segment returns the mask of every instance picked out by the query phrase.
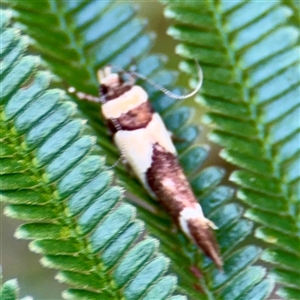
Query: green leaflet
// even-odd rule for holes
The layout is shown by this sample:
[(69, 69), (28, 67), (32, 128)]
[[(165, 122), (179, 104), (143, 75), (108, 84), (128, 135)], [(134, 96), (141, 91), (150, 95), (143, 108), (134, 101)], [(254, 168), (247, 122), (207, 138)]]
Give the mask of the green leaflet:
[(1, 295), (1, 299), (6, 300), (12, 300), (17, 299), (18, 289), (18, 285), (16, 280), (10, 280), (6, 282), (1, 286), (0, 295)]
[[(1, 46), (4, 67), (10, 60), (13, 51), (15, 59), (2, 74), (1, 127), (3, 134), (1, 138), (1, 161), (4, 167), (1, 171), (1, 199), (9, 203), (5, 209), (5, 214), (29, 222), (17, 228), (16, 237), (20, 238), (33, 239), (30, 245), (31, 250), (43, 255), (42, 265), (60, 270), (57, 276), (59, 280), (70, 284), (74, 288), (65, 291), (63, 295), (67, 299), (76, 295), (76, 299), (136, 299), (163, 287), (166, 291), (164, 299), (170, 299), (177, 282), (174, 276), (166, 275), (170, 260), (158, 252), (158, 241), (143, 234), (144, 224), (135, 218), (135, 209), (132, 205), (123, 203), (123, 189), (111, 185), (112, 173), (104, 168), (104, 157), (99, 155), (99, 149), (95, 145), (96, 139), (90, 135), (89, 129), (77, 115), (76, 107), (60, 89), (48, 89), (51, 78), (50, 73), (38, 70), (39, 64), (36, 57), (23, 55), (27, 40), (19, 35), (19, 31), (8, 26), (9, 20), (7, 11), (1, 11), (1, 20), (6, 20), (2, 25), (2, 35), (7, 34)], [(16, 281), (10, 280), (2, 286), (1, 295), (4, 300), (17, 299), (18, 292)], [(148, 255), (143, 256), (138, 265), (128, 264), (128, 257), (136, 261), (138, 252), (141, 257), (142, 249), (147, 250)], [(126, 279), (121, 265), (125, 263), (127, 275)], [(139, 243), (133, 243), (139, 238)], [(148, 246), (155, 245), (153, 249)]]
[(0, 283), (1, 281), (0, 288), (0, 292), (1, 300), (18, 300), (16, 299), (25, 300), (30, 300), (33, 298), (31, 297), (27, 297), (19, 298), (19, 288), (18, 283), (16, 279), (11, 279), (5, 282), (3, 282), (2, 273), (2, 269), (0, 265)]
[[(281, 287), (277, 292), (282, 297), (297, 300), (300, 296), (298, 280), (300, 274), (295, 262), (300, 260), (299, 251), (294, 252), (300, 241), (299, 237), (300, 187), (299, 158), (300, 149), (299, 138), (300, 127), (299, 84), (300, 79), (299, 72), (299, 3), (295, 1), (271, 1), (259, 3), (255, 1), (208, 1), (196, 2), (164, 1), (167, 5), (165, 15), (176, 22), (169, 30), (169, 34), (179, 41), (176, 51), (186, 59), (197, 58), (201, 63), (205, 77), (202, 96), (198, 101), (208, 107), (209, 113), (204, 117), (204, 121), (213, 125), (215, 129), (210, 136), (211, 140), (217, 142), (225, 148), (221, 153), (222, 158), (245, 170), (232, 172), (230, 179), (240, 186), (237, 196), (248, 206), (245, 216), (257, 223), (256, 237), (269, 243), (261, 258), (274, 266), (271, 272)], [(192, 63), (184, 62), (181, 65), (182, 70), (193, 74), (194, 70)], [(260, 282), (252, 289), (258, 291), (267, 288), (267, 283)], [(240, 299), (250, 299), (255, 295), (257, 300), (264, 295), (250, 293)]]
[[(69, 219), (76, 221), (75, 233), (64, 226), (48, 223), (23, 225), (17, 235), (40, 239), (48, 233), (51, 239), (34, 240), (29, 248), (44, 255), (43, 263), (61, 269), (56, 278), (77, 287), (63, 292), (65, 299), (80, 298), (97, 299), (99, 283), (112, 288), (105, 292), (117, 291), (116, 282), (128, 299), (150, 299), (158, 295), (163, 299), (184, 299), (186, 296), (170, 296), (177, 280), (172, 275), (162, 276), (169, 261), (156, 256), (157, 248), (155, 240), (149, 239), (134, 246), (144, 225), (134, 219), (135, 211), (131, 206), (121, 204), (119, 197), (121, 191), (111, 186), (112, 174), (105, 169), (99, 154), (106, 154), (109, 166), (119, 156), (107, 135), (106, 130), (99, 118), (99, 106), (78, 102), (80, 109), (85, 113), (96, 132), (101, 149), (94, 146), (93, 134), (77, 116), (73, 106), (67, 101), (61, 101), (59, 97), (66, 97), (53, 90), (54, 95), (59, 98), (50, 114), (43, 115), (44, 108), (37, 107), (43, 120), (41, 124), (37, 121), (24, 136), (24, 149), (34, 153), (34, 167), (43, 170), (42, 200), (30, 191), (25, 193), (6, 191), (5, 196), (14, 204), (49, 205), (54, 198), (58, 201), (53, 208), (58, 213), (62, 206)], [(242, 218), (243, 210), (237, 203), (229, 203), (233, 197), (233, 188), (219, 185), (225, 176), (224, 171), (217, 167), (199, 169), (208, 154), (208, 147), (195, 144), (199, 133), (198, 125), (190, 123), (194, 110), (186, 107), (147, 86), (154, 108), (161, 113), (169, 129), (186, 141), (176, 144), (181, 160), (205, 213), (220, 229), (216, 231), (225, 265), (225, 275), (221, 275), (209, 261), (180, 233), (170, 234), (171, 220), (150, 198), (136, 181), (120, 165), (115, 171), (126, 189), (143, 200), (146, 205), (134, 202), (138, 216), (145, 221), (147, 231), (160, 240), (162, 252), (169, 257), (171, 270), (178, 275), (178, 290), (192, 299), (219, 299), (219, 294), (229, 297), (242, 284), (237, 280), (243, 272), (250, 272), (251, 266), (261, 256), (261, 250), (250, 245), (243, 246), (239, 245), (252, 231), (252, 223)], [(164, 57), (148, 54), (153, 36), (144, 33), (145, 23), (135, 17), (136, 8), (128, 4), (98, 1), (81, 2), (73, 1), (45, 1), (35, 4), (16, 1), (10, 3), (19, 14), (17, 20), (26, 26), (26, 31), (35, 40), (34, 45), (49, 65), (64, 81), (80, 90), (97, 94), (96, 69), (109, 63), (126, 68), (135, 57), (139, 71), (166, 86), (173, 86), (177, 74), (164, 69)], [(63, 256), (70, 256), (73, 247), (77, 256), (84, 245), (75, 238), (77, 234), (89, 236), (88, 254), (100, 251), (102, 260), (97, 269), (103, 277), (94, 274), (78, 273), (72, 269), (73, 260)], [(252, 293), (255, 300), (257, 284), (244, 283), (243, 288), (233, 299)], [(270, 284), (262, 275), (257, 280), (263, 287), (260, 298), (269, 294)], [(152, 260), (153, 264), (146, 264), (151, 270), (159, 260), (159, 267), (146, 279), (144, 274), (149, 270), (141, 267)], [(204, 277), (197, 277), (191, 271), (191, 266), (197, 266)], [(107, 226), (111, 223), (123, 232), (107, 231)], [(53, 185), (59, 189), (55, 192), (47, 192)], [(125, 264), (119, 263), (118, 257), (124, 257)], [(27, 102), (19, 109), (26, 112)], [(29, 103), (34, 96), (23, 97)], [(21, 123), (31, 118), (25, 114)], [(7, 154), (15, 152), (9, 148), (5, 148)], [(264, 275), (264, 267), (257, 268)], [(67, 221), (64, 214), (60, 221)], [(181, 89), (172, 89), (179, 94)], [(71, 235), (66, 243), (61, 242)], [(83, 269), (90, 264), (82, 264)], [(74, 151), (72, 157), (67, 154)], [(144, 295), (141, 289), (145, 285)], [(127, 270), (128, 265), (134, 269)], [(19, 125), (19, 131), (24, 127)]]

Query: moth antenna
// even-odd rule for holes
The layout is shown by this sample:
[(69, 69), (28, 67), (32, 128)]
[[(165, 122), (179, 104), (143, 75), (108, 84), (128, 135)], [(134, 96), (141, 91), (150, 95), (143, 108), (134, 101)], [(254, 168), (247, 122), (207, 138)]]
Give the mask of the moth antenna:
[(189, 98), (195, 95), (200, 89), (202, 85), (203, 81), (203, 73), (201, 68), (197, 60), (195, 60), (198, 71), (198, 83), (195, 89), (190, 93), (186, 95), (178, 95), (173, 93), (164, 87), (160, 85), (151, 79), (139, 73), (135, 72), (130, 72), (133, 74), (137, 77), (143, 80), (144, 80), (154, 87), (162, 92), (169, 97), (174, 99), (181, 100)]
[(77, 91), (74, 87), (69, 87), (68, 90), (69, 93), (72, 94), (76, 95), (80, 100), (84, 100), (90, 102), (99, 103), (103, 103), (103, 101), (102, 97), (97, 97), (81, 92)]

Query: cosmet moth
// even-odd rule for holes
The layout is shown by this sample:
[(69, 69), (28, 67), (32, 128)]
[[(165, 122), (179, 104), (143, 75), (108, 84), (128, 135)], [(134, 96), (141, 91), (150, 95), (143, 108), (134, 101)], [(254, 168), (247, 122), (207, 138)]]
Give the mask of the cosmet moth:
[[(147, 81), (169, 96), (176, 99), (185, 99), (197, 93), (202, 85), (202, 72), (200, 67), (197, 63), (199, 74), (199, 82), (196, 88), (192, 93), (183, 96), (175, 95), (144, 76), (135, 72), (126, 71), (112, 72), (110, 65), (98, 71), (98, 75), (100, 94), (99, 98), (86, 95), (82, 93), (77, 93), (78, 98), (102, 103), (101, 109), (113, 136), (114, 141), (121, 153), (121, 157), (128, 163), (139, 180), (150, 194), (159, 201), (183, 232), (201, 248), (206, 255), (212, 259), (218, 268), (222, 269), (222, 262), (219, 251), (212, 229), (216, 229), (215, 225), (204, 216), (202, 209), (196, 198), (177, 158), (177, 152), (172, 141), (171, 136), (159, 114), (153, 110), (146, 91), (141, 87), (135, 84), (135, 77), (139, 77)], [(123, 74), (128, 75), (125, 80)]]

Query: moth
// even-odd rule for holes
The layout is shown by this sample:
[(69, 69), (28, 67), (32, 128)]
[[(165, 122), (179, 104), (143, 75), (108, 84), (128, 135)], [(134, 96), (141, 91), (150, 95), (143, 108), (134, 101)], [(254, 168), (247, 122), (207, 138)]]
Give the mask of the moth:
[(161, 204), (184, 233), (202, 249), (204, 253), (214, 261), (218, 268), (222, 269), (222, 262), (219, 251), (212, 229), (216, 229), (215, 225), (205, 216), (178, 161), (176, 149), (172, 141), (171, 136), (159, 114), (153, 110), (146, 91), (141, 87), (135, 84), (135, 75), (146, 80), (171, 97), (178, 99), (184, 99), (197, 93), (202, 83), (202, 71), (198, 64), (201, 79), (197, 87), (192, 93), (184, 96), (175, 95), (144, 76), (140, 74), (127, 72), (128, 78), (124, 80), (123, 72), (112, 72), (110, 65), (98, 71), (100, 98), (89, 96), (82, 93), (77, 93), (78, 97), (89, 101), (102, 103), (101, 110), (111, 132), (115, 143), (121, 153), (121, 157), (125, 159), (147, 191)]

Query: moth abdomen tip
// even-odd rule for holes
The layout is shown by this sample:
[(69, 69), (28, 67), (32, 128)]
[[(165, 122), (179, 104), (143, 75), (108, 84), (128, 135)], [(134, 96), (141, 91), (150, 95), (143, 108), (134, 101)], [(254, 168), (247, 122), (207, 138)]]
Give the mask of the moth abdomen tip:
[(220, 254), (219, 248), (212, 230), (208, 224), (203, 222), (204, 221), (199, 221), (199, 219), (191, 219), (188, 223), (188, 227), (190, 231), (192, 238), (198, 246), (198, 247), (202, 249), (205, 254), (214, 262), (218, 269), (222, 271), (223, 269), (223, 263)]
[(219, 270), (223, 271), (223, 263), (219, 253), (219, 248), (214, 235), (212, 228), (216, 228), (216, 225), (212, 226), (212, 222), (206, 218), (204, 216), (200, 207), (198, 205), (194, 207), (185, 207), (180, 214), (179, 223), (182, 229), (188, 237), (190, 237), (205, 254), (213, 260)]

